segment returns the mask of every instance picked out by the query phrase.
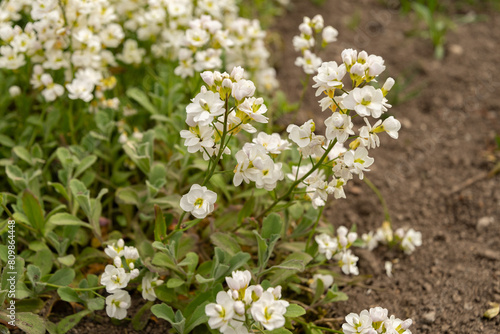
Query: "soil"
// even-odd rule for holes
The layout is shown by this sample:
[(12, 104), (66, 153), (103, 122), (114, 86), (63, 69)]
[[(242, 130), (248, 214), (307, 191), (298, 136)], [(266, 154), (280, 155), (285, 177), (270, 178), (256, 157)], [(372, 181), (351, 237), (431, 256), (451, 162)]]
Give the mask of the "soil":
[[(500, 134), (500, 98), (496, 93), (499, 88), (500, 68), (497, 64), (500, 36), (500, 12), (476, 7), (481, 21), (459, 26), (447, 34), (446, 55), (442, 61), (434, 60), (431, 41), (407, 34), (416, 27), (411, 16), (402, 16), (398, 9), (380, 1), (327, 1), (319, 7), (306, 0), (294, 1), (290, 11), (272, 29), (283, 41), (283, 49), (274, 53), (281, 85), (291, 101), (297, 101), (303, 88), (299, 79), (304, 77), (303, 72), (293, 64), (297, 54), (293, 49), (291, 42), (304, 15), (311, 17), (319, 13), (325, 18), (325, 23), (338, 29), (340, 38), (321, 55), (322, 59), (340, 61), (340, 52), (347, 47), (382, 56), (387, 67), (386, 75), (406, 84), (390, 112), (402, 122), (399, 140), (383, 137), (381, 147), (372, 152), (375, 162), (367, 176), (379, 187), (389, 206), (394, 227), (411, 227), (423, 234), (423, 245), (411, 255), (381, 247), (371, 252), (355, 249), (359, 259), (360, 274), (369, 276), (362, 283), (345, 286), (342, 290), (349, 295), (349, 301), (332, 304), (325, 318), (334, 318), (338, 327), (346, 314), (381, 305), (399, 318), (413, 318), (412, 333), (496, 334), (500, 332), (500, 315), (490, 321), (482, 317), (491, 302), (500, 302), (500, 196), (499, 177), (488, 178), (487, 174), (494, 166), (495, 135)], [(383, 221), (383, 210), (376, 197), (363, 182), (355, 181), (347, 190), (347, 199), (329, 202), (323, 223), (350, 226), (355, 223), (360, 233), (376, 229)], [(87, 317), (68, 333), (136, 333), (129, 322), (126, 326), (114, 326), (103, 310), (93, 318)], [(319, 133), (327, 113), (321, 113), (312, 87), (307, 93), (297, 116), (296, 125), (315, 117)], [(164, 320), (150, 321), (142, 333), (167, 333), (169, 327)], [(385, 275), (384, 262), (393, 261), (393, 278)], [(451, 14), (460, 15), (471, 8), (462, 8)], [(404, 102), (415, 89), (419, 95)], [(140, 306), (138, 296), (133, 304), (136, 309)]]
[[(388, 308), (390, 313), (402, 318), (412, 318), (414, 322), (411, 328), (413, 333), (480, 333), (491, 334), (500, 333), (500, 315), (490, 321), (482, 317), (491, 302), (500, 302), (500, 188), (499, 176), (488, 178), (487, 174), (494, 166), (495, 135), (500, 134), (500, 97), (497, 93), (500, 87), (500, 68), (497, 64), (500, 36), (500, 13), (487, 8), (452, 8), (451, 15), (457, 17), (475, 9), (480, 21), (458, 26), (447, 34), (446, 55), (442, 61), (434, 60), (432, 42), (407, 34), (416, 27), (412, 16), (402, 16), (398, 9), (380, 1), (335, 1), (331, 0), (318, 7), (308, 1), (296, 1), (286, 19), (279, 20), (276, 27), (285, 42), (278, 75), (284, 90), (292, 101), (297, 101), (302, 89), (299, 79), (304, 75), (293, 63), (297, 55), (290, 42), (304, 16), (312, 17), (320, 12), (325, 19), (325, 25), (332, 25), (339, 30), (338, 40), (320, 55), (324, 61), (341, 61), (340, 54), (343, 49), (351, 48), (382, 56), (387, 67), (385, 75), (408, 83), (390, 112), (403, 123), (399, 139), (383, 138), (381, 146), (370, 154), (376, 161), (367, 175), (383, 194), (391, 212), (394, 227), (411, 227), (423, 233), (423, 245), (409, 257), (398, 251), (379, 248), (372, 252), (354, 250), (359, 256), (360, 275), (371, 275), (362, 285), (347, 286), (343, 291), (349, 295), (349, 301), (332, 305), (328, 318), (342, 318), (349, 313), (377, 306)], [(380, 226), (384, 218), (383, 210), (375, 194), (362, 182), (355, 182), (347, 190), (347, 199), (327, 204), (325, 223), (350, 226), (356, 223), (359, 233), (367, 232)], [(314, 117), (318, 128), (327, 115), (321, 113), (312, 88), (306, 94), (296, 125)], [(384, 264), (388, 259), (394, 262), (392, 279), (385, 274)], [(405, 96), (416, 89), (419, 95), (404, 102)]]

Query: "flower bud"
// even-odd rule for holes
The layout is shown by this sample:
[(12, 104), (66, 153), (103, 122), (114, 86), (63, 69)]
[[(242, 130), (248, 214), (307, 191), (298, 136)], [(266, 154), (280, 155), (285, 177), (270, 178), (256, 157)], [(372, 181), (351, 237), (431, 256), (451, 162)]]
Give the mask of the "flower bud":
[(241, 301), (236, 301), (234, 305), (234, 309), (237, 314), (239, 315), (243, 315), (245, 312), (245, 304)]
[(113, 261), (114, 265), (118, 268), (122, 267), (122, 262), (120, 257), (118, 256), (116, 256)]
[(14, 98), (15, 97), (19, 96), (21, 94), (21, 90), (19, 86), (16, 86), (14, 85), (9, 88), (9, 92), (10, 96)]
[(131, 280), (134, 279), (139, 276), (140, 272), (138, 269), (133, 269), (130, 273), (130, 278)]
[(391, 90), (395, 83), (395, 81), (392, 77), (388, 77), (386, 81), (381, 89), (384, 95), (385, 97), (390, 90)]

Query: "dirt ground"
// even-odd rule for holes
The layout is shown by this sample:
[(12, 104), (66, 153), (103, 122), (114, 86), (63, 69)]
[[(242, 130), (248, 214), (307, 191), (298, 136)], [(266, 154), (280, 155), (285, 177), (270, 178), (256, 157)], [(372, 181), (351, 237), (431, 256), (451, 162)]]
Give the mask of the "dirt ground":
[[(481, 317), (490, 302), (500, 302), (500, 197), (499, 176), (492, 178), (485, 177), (493, 166), (494, 137), (500, 133), (500, 97), (496, 94), (500, 87), (498, 59), (500, 35), (500, 13), (483, 8), (475, 9), (484, 20), (459, 26), (447, 35), (446, 56), (443, 61), (434, 60), (431, 41), (408, 36), (407, 32), (414, 28), (411, 17), (400, 15), (398, 10), (380, 1), (327, 1), (320, 7), (313, 6), (310, 0), (295, 1), (290, 12), (278, 20), (274, 30), (283, 42), (283, 48), (274, 54), (282, 87), (292, 101), (298, 100), (302, 87), (299, 80), (304, 74), (293, 64), (297, 54), (290, 43), (304, 15), (323, 14), (326, 23), (338, 29), (340, 38), (322, 56), (323, 61), (340, 60), (340, 52), (347, 47), (382, 56), (386, 60), (387, 74), (401, 81), (410, 78), (408, 86), (398, 97), (400, 101), (412, 90), (419, 89), (419, 96), (395, 105), (391, 111), (402, 123), (399, 140), (383, 137), (381, 147), (372, 153), (375, 162), (367, 176), (378, 186), (388, 202), (395, 227), (411, 227), (423, 233), (423, 245), (410, 256), (381, 247), (372, 252), (358, 250), (360, 274), (372, 276), (361, 284), (345, 286), (344, 290), (350, 297), (349, 302), (335, 303), (328, 312), (327, 318), (342, 318), (349, 313), (376, 306), (383, 306), (399, 318), (413, 318), (412, 333), (468, 333), (496, 334), (500, 332), (500, 315), (490, 321)], [(360, 233), (376, 229), (383, 221), (383, 211), (376, 197), (363, 182), (356, 182), (347, 189), (347, 199), (329, 203), (325, 221), (336, 226), (356, 224)], [(99, 317), (85, 319), (69, 333), (135, 333), (131, 327), (112, 326), (110, 320), (102, 311)], [(297, 123), (314, 117), (321, 133), (321, 120), (328, 116), (321, 113), (313, 89), (309, 90), (299, 113)], [(167, 323), (161, 320), (157, 323), (150, 321), (143, 333), (167, 333)], [(388, 260), (394, 261), (393, 278), (386, 276), (383, 265)]]
[[(418, 87), (420, 91), (417, 97), (393, 106), (390, 112), (402, 122), (399, 140), (383, 137), (381, 146), (370, 155), (376, 159), (368, 176), (380, 189), (388, 203), (395, 227), (411, 227), (423, 233), (423, 245), (410, 256), (383, 248), (370, 252), (357, 250), (361, 275), (372, 275), (371, 279), (363, 282), (366, 286), (348, 286), (344, 290), (350, 297), (348, 302), (334, 304), (328, 316), (334, 318), (375, 306), (383, 306), (398, 317), (411, 317), (414, 322), (412, 333), (500, 333), (500, 315), (490, 321), (481, 317), (491, 302), (500, 302), (500, 177), (487, 178), (486, 174), (492, 169), (496, 135), (500, 134), (500, 68), (498, 64), (500, 33), (500, 13), (486, 8), (463, 8), (453, 13), (458, 16), (475, 9), (481, 21), (459, 26), (447, 34), (446, 55), (442, 61), (434, 60), (431, 41), (409, 36), (407, 32), (415, 27), (411, 17), (400, 15), (398, 10), (378, 1), (331, 1), (318, 8), (309, 1), (295, 1), (293, 10), (276, 25), (285, 42), (290, 41), (303, 17), (322, 13), (326, 24), (332, 25), (339, 30), (338, 42), (333, 44), (322, 57), (323, 61), (341, 61), (340, 53), (346, 47), (382, 56), (387, 67), (386, 73), (397, 80), (412, 77), (405, 94)], [(376, 197), (363, 182), (355, 182), (347, 192), (347, 199), (334, 202), (327, 208), (326, 221), (336, 226), (357, 224), (360, 233), (376, 229), (383, 221), (383, 211)], [(301, 70), (293, 65), (296, 56), (291, 43), (287, 42), (280, 63), (279, 78), (290, 99), (297, 100), (302, 87), (296, 78), (301, 77)], [(321, 113), (312, 89), (306, 95), (297, 124), (312, 117), (324, 119), (327, 115)], [(393, 278), (386, 276), (383, 263), (394, 259)], [(398, 97), (404, 100), (404, 93)]]

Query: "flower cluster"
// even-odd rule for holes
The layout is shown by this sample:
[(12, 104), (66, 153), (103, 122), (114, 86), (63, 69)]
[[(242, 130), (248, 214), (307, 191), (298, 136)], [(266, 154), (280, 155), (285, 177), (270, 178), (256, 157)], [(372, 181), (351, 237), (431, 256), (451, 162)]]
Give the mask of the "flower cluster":
[[(324, 95), (319, 102), (323, 110), (330, 109), (332, 113), (324, 122), (326, 129), (324, 136), (315, 134), (315, 121), (310, 120), (299, 126), (293, 124), (288, 126), (289, 139), (296, 144), (303, 158), (308, 158), (312, 161), (316, 160), (327, 161), (326, 166), (332, 167), (324, 173), (310, 165), (292, 167), (293, 173), (288, 175), (291, 180), (301, 180), (299, 187), (306, 188), (306, 198), (312, 201), (313, 207), (324, 206), (329, 194), (333, 194), (336, 199), (345, 197), (343, 186), (356, 174), (362, 179), (375, 160), (369, 156), (369, 150), (380, 146), (379, 133), (386, 132), (390, 137), (397, 139), (401, 123), (391, 115), (382, 121), (381, 117), (390, 107), (385, 97), (394, 84), (394, 79), (388, 78), (383, 88), (379, 89), (367, 84), (376, 78), (385, 69), (383, 58), (373, 55), (369, 55), (364, 51), (358, 53), (354, 50), (348, 49), (342, 52), (343, 63), (339, 65), (334, 61), (322, 63), (317, 70), (317, 74), (313, 78), (317, 96)], [(365, 125), (358, 128), (358, 135), (356, 135), (353, 120), (357, 116), (363, 117)], [(347, 92), (343, 80), (350, 73), (352, 90)], [(378, 120), (371, 126), (368, 116)], [(351, 139), (348, 144), (349, 150), (343, 147)]]
[(422, 237), (421, 232), (418, 232), (411, 228), (406, 231), (402, 228), (399, 228), (395, 231), (393, 231), (390, 223), (384, 222), (381, 227), (377, 229), (375, 233), (371, 231), (362, 235), (362, 239), (364, 243), (364, 247), (370, 250), (375, 249), (379, 244), (398, 245), (407, 254), (411, 254), (418, 247), (422, 245)]
[(314, 52), (314, 49), (316, 45), (316, 40), (315, 36), (321, 35), (322, 42), (321, 46), (323, 47), (337, 40), (338, 32), (336, 29), (331, 26), (324, 27), (324, 18), (320, 15), (316, 15), (311, 19), (308, 17), (304, 17), (303, 22), (299, 25), (300, 35), (294, 36), (293, 41), (293, 45), (296, 51), (301, 51), (302, 56), (296, 58), (295, 65), (303, 68), (304, 72), (308, 74), (314, 74), (321, 65), (322, 61)]
[(342, 329), (345, 334), (377, 334), (381, 333), (394, 334), (411, 334), (412, 332), (408, 329), (412, 323), (412, 319), (403, 320), (396, 318), (394, 315), (388, 316), (388, 310), (381, 307), (376, 307), (369, 310), (363, 310), (360, 314), (352, 313), (348, 314), (345, 318), (346, 323), (342, 324)]
[(349, 232), (347, 228), (341, 225), (337, 230), (337, 237), (332, 237), (325, 233), (315, 236), (315, 240), (318, 245), (318, 250), (320, 254), (324, 254), (327, 260), (329, 260), (333, 258), (338, 261), (339, 266), (342, 270), (344, 274), (349, 275), (349, 274), (358, 275), (359, 273), (357, 266), (358, 257), (354, 255), (350, 249), (349, 249), (357, 239), (357, 232)]
[(226, 277), (226, 281), (229, 287), (228, 291), (221, 291), (217, 294), (216, 303), (208, 304), (205, 308), (205, 313), (209, 318), (208, 323), (211, 329), (217, 329), (222, 333), (234, 333), (243, 334), (248, 333), (252, 326), (262, 326), (267, 330), (271, 331), (275, 329), (283, 327), (285, 323), (285, 319), (284, 315), (289, 305), (287, 301), (281, 299), (281, 286), (264, 290), (261, 285), (250, 285), (251, 279), (251, 273), (248, 271), (234, 271), (231, 277)]
[(47, 102), (53, 101), (67, 92), (70, 99), (78, 99), (87, 102), (95, 101), (93, 105), (109, 108), (118, 108), (119, 100), (103, 94), (116, 86), (116, 78), (112, 75), (113, 69), (122, 64), (135, 67), (152, 62), (161, 57), (179, 63), (174, 72), (181, 77), (193, 76), (196, 71), (222, 68), (224, 55), (229, 69), (237, 65), (246, 65), (254, 74), (260, 89), (270, 91), (277, 87), (276, 73), (268, 64), (269, 53), (265, 47), (264, 40), (266, 33), (261, 29), (258, 21), (238, 17), (236, 1), (230, 0), (221, 2), (184, 0), (180, 1), (128, 0), (121, 1), (111, 0), (90, 1), (78, 0), (61, 1), (7, 0), (0, 3), (0, 68), (15, 70), (27, 65), (32, 74), (31, 81), (32, 88), (40, 91)]
[[(107, 292), (111, 294), (106, 299), (106, 311), (109, 316), (120, 320), (125, 318), (127, 314), (127, 310), (131, 305), (131, 298), (128, 292), (124, 290), (130, 281), (138, 277), (141, 272), (136, 268), (139, 255), (137, 248), (130, 246), (125, 246), (124, 239), (120, 239), (105, 249), (105, 253), (113, 260), (113, 264), (107, 265), (104, 272), (101, 276), (101, 284), (105, 286)], [(163, 283), (163, 281), (156, 279), (153, 274), (148, 272), (143, 278), (142, 282), (143, 294), (143, 299), (155, 301), (156, 297), (153, 288)]]
[[(230, 154), (229, 141), (233, 136), (242, 130), (252, 134), (258, 131), (251, 123), (267, 123), (268, 119), (264, 114), (268, 111), (263, 98), (254, 96), (256, 87), (252, 80), (245, 79), (247, 73), (239, 66), (232, 69), (231, 73), (214, 71), (206, 71), (200, 74), (205, 84), (186, 108), (186, 120), (189, 130), (181, 130), (180, 134), (189, 153), (201, 152), (204, 159), (209, 161), (214, 167), (224, 154)], [(290, 144), (276, 133), (270, 135), (262, 132), (255, 137), (251, 143), (247, 143), (235, 155), (237, 162), (234, 172), (233, 184), (238, 187), (242, 182), (255, 182), (256, 187), (268, 190), (273, 190), (279, 181), (285, 179), (281, 163), (275, 163), (273, 158), (289, 148)], [(216, 194), (203, 187), (194, 184), (189, 194), (183, 196), (181, 207), (184, 211), (191, 212), (198, 218), (203, 218), (213, 210), (213, 204), (216, 199)]]

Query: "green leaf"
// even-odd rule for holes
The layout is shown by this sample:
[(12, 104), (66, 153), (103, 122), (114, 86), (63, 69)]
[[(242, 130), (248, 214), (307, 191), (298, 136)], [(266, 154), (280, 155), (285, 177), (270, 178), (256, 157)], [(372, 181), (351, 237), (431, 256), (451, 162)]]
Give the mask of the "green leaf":
[[(282, 269), (277, 269), (273, 274), (270, 279), (271, 283), (272, 286), (276, 286), (280, 284), (284, 281), (291, 276), (295, 274), (296, 270)], [(306, 253), (292, 253), (284, 260), (286, 261), (295, 260), (299, 260), (303, 262), (304, 266), (308, 264), (312, 259), (312, 258), (313, 257)]]
[(177, 278), (170, 278), (167, 282), (166, 284), (168, 288), (176, 288), (181, 286), (185, 284), (185, 281), (181, 279)]
[(269, 215), (263, 220), (262, 233), (262, 237), (267, 239), (271, 237), (274, 234), (281, 235), (282, 229), (282, 222), (281, 218), (278, 214), (274, 213), (273, 213)]
[(53, 187), (56, 191), (57, 192), (63, 196), (67, 201), (69, 201), (69, 197), (67, 193), (66, 189), (61, 183), (53, 182), (47, 182), (47, 184)]
[(57, 332), (58, 334), (62, 334), (66, 333), (74, 327), (80, 322), (82, 318), (91, 313), (93, 312), (89, 310), (84, 310), (74, 314), (70, 315), (62, 319), (57, 325)]
[(48, 219), (48, 224), (50, 224), (58, 226), (78, 226), (85, 227), (91, 229), (93, 228), (89, 224), (82, 221), (78, 218), (68, 213), (57, 213), (50, 217), (49, 221)]
[(70, 254), (65, 256), (59, 257), (57, 259), (58, 261), (65, 266), (70, 267), (75, 263), (76, 259), (74, 255), (72, 254)]
[(25, 178), (23, 173), (20, 168), (14, 165), (10, 165), (6, 166), (6, 173), (9, 179), (13, 182), (15, 186), (21, 189), (25, 189), (27, 186), (27, 182)]
[(40, 281), (41, 277), (41, 273), (40, 269), (37, 266), (30, 264), (27, 267), (27, 276), (30, 281), (32, 284), (33, 288), (36, 288), (38, 282)]
[[(155, 217), (155, 226), (154, 231), (155, 241), (159, 241), (161, 242), (166, 239), (167, 235), (167, 223), (166, 223), (161, 209), (158, 205), (154, 205)], [(173, 217), (170, 213), (168, 216), (170, 224), (173, 219)]]
[(13, 152), (17, 155), (16, 156), (25, 161), (29, 164), (32, 165), (34, 165), (31, 155), (27, 149), (21, 146), (17, 146), (13, 148)]
[(189, 252), (186, 256), (178, 265), (179, 266), (186, 266), (188, 267), (188, 271), (189, 273), (193, 273), (195, 270), (197, 266), (199, 261), (199, 257), (197, 254), (193, 252)]
[(185, 333), (184, 329), (186, 320), (179, 311), (175, 315), (172, 308), (164, 303), (152, 306), (151, 310), (154, 315), (169, 322), (172, 326), (179, 334), (183, 334)]
[(63, 301), (70, 302), (82, 302), (82, 300), (79, 296), (75, 290), (70, 287), (66, 286), (57, 289), (57, 292), (60, 297)]
[(23, 204), (23, 210), (31, 226), (37, 229), (38, 231), (43, 232), (45, 223), (44, 219), (44, 215), (40, 204), (38, 200), (29, 190), (25, 190), (23, 194), (22, 200)]
[(242, 251), (239, 245), (236, 240), (227, 233), (220, 232), (216, 232), (210, 236), (210, 238), (212, 242), (215, 246), (219, 247), (230, 255), (233, 256), (237, 253)]
[(66, 286), (70, 284), (74, 280), (75, 276), (75, 271), (71, 268), (64, 268), (58, 270), (48, 279), (47, 283), (53, 284), (55, 285)]
[(81, 160), (81, 161), (76, 170), (74, 174), (74, 178), (78, 178), (78, 176), (79, 176), (88, 169), (97, 161), (97, 157), (94, 155), (90, 155)]
[[(46, 327), (45, 322), (43, 318), (35, 314), (28, 312), (20, 312), (16, 314), (16, 318), (15, 323), (17, 327), (23, 331), (28, 334), (46, 334)], [(8, 314), (2, 310), (0, 310), (0, 319), (6, 322), (12, 321), (11, 320)]]
[(132, 323), (134, 330), (138, 331), (142, 331), (146, 326), (148, 322), (150, 313), (150, 309), (153, 304), (152, 300), (147, 302), (147, 303), (142, 306), (132, 319)]
[(87, 308), (92, 311), (96, 311), (104, 309), (105, 305), (105, 300), (101, 298), (91, 298), (93, 299), (88, 299), (86, 303), (87, 304)]
[(80, 181), (76, 179), (72, 179), (70, 182), (70, 188), (73, 195), (82, 209), (89, 218), (91, 217), (91, 212), (90, 193), (86, 186)]
[(133, 100), (134, 100), (138, 103), (146, 110), (152, 114), (158, 114), (158, 112), (156, 108), (151, 102), (145, 92), (135, 87), (131, 87), (126, 91), (126, 95)]
[(283, 316), (291, 318), (292, 317), (298, 317), (304, 315), (306, 312), (304, 308), (296, 304), (291, 304), (287, 307), (285, 315)]
[(348, 295), (342, 292), (338, 291), (333, 291), (333, 289), (329, 289), (326, 296), (322, 301), (322, 303), (329, 303), (348, 300)]

